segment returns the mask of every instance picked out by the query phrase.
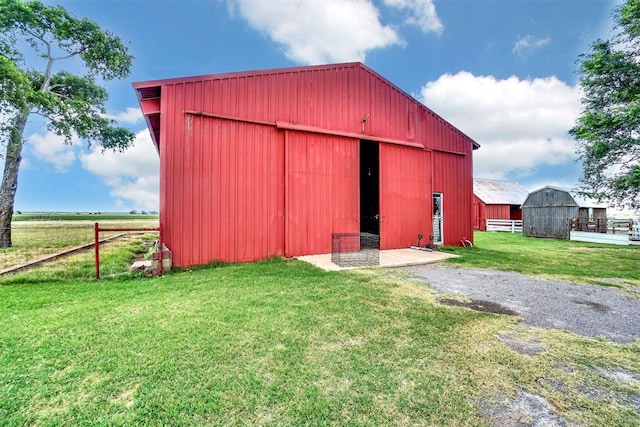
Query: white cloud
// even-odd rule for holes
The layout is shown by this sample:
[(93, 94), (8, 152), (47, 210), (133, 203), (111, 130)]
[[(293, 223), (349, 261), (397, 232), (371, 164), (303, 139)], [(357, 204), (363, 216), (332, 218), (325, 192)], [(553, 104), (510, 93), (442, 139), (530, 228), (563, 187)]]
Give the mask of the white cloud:
[(541, 38), (537, 38), (531, 35), (524, 36), (519, 36), (511, 52), (522, 57), (534, 50), (549, 44), (551, 41), (550, 37)]
[(143, 115), (141, 109), (136, 107), (129, 107), (123, 112), (119, 112), (112, 114), (106, 114), (104, 118), (115, 120), (119, 122), (129, 123), (131, 124), (135, 124), (139, 122), (143, 119)]
[(398, 33), (390, 26), (381, 24), (379, 11), (370, 0), (315, 1), (284, 0), (280, 1), (240, 0), (226, 0), (230, 14), (238, 14), (248, 22), (251, 27), (265, 34), (284, 48), (285, 55), (291, 60), (304, 64), (319, 64), (333, 62), (364, 61), (368, 51), (404, 43)]
[(84, 169), (101, 177), (110, 190), (110, 195), (116, 199), (116, 205), (125, 209), (127, 207), (142, 210), (158, 210), (159, 202), (159, 159), (148, 130), (143, 130), (137, 134), (133, 145), (124, 152), (102, 151), (101, 147), (95, 147), (87, 154), (80, 155), (80, 159)]
[(558, 187), (567, 188), (571, 189), (576, 188), (577, 184), (575, 181), (569, 179), (565, 179), (561, 177), (541, 177), (530, 182), (525, 188), (531, 192), (542, 188), (546, 186), (551, 186)]
[(408, 11), (409, 15), (406, 19), (406, 23), (417, 26), (425, 33), (434, 32), (440, 35), (443, 31), (444, 27), (437, 14), (433, 0), (383, 0), (384, 4), (390, 7)]
[(555, 77), (522, 80), (516, 77), (500, 80), (490, 76), (475, 76), (467, 72), (460, 72), (454, 75), (447, 74), (434, 81), (428, 83), (423, 87), (419, 96), (422, 102), (482, 145), (474, 154), (474, 176), (488, 178), (505, 178), (508, 173), (524, 176), (533, 174), (539, 165), (561, 165), (576, 159), (574, 143), (567, 132), (573, 126), (581, 110), (579, 89), (568, 85)]
[[(50, 164), (54, 166), (56, 172), (61, 173), (66, 172), (76, 159), (76, 154), (72, 145), (65, 144), (64, 138), (57, 135), (49, 131), (44, 135), (37, 133), (31, 134), (26, 141), (29, 154), (42, 161)], [(75, 144), (79, 143), (79, 140), (76, 136), (71, 142)]]

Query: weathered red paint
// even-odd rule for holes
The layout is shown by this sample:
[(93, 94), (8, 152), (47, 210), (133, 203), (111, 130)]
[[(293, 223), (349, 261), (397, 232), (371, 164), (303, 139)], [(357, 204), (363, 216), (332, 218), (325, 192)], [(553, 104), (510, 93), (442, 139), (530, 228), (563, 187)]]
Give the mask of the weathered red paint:
[(522, 220), (522, 211), (519, 206), (511, 205), (486, 204), (476, 197), (474, 195), (474, 229), (481, 231), (486, 231), (486, 219)]
[[(472, 187), (473, 183), (471, 155), (465, 155), (434, 151), (432, 164), (433, 170), (433, 191), (442, 194), (443, 214), (444, 218), (443, 235), (445, 245), (459, 245), (461, 240), (465, 239), (473, 241), (472, 213)], [(456, 138), (451, 130), (452, 134), (444, 137)]]
[(486, 231), (486, 219), (511, 219), (513, 220), (522, 219), (522, 214), (520, 208), (515, 208), (510, 205), (486, 204), (484, 202), (474, 195), (474, 229), (481, 231)]
[(172, 251), (174, 266), (186, 266), (218, 260), (235, 262), (262, 259), (279, 255), (291, 256), (329, 252), (332, 232), (359, 232), (359, 146), (361, 138), (379, 143), (380, 178), (381, 245), (385, 248), (407, 247), (415, 243), (418, 232), (428, 237), (431, 232), (431, 198), (433, 192), (443, 192), (445, 224), (444, 244), (458, 244), (461, 238), (472, 239), (472, 152), (477, 144), (413, 98), (361, 63), (255, 71), (134, 83), (149, 128), (160, 155), (160, 215), (163, 226), (163, 239)]
[(388, 249), (408, 247), (417, 244), (417, 234), (427, 236), (431, 233), (432, 225), (432, 211), (431, 175), (430, 159), (432, 153), (427, 151), (381, 144), (380, 149), (381, 224), (380, 235), (380, 249)]
[(331, 234), (335, 232), (359, 232), (359, 171), (357, 167), (359, 156), (359, 140), (339, 137), (287, 131), (285, 147), (286, 155), (286, 218), (287, 222), (285, 256), (293, 256), (331, 252)]
[(520, 207), (516, 205), (500, 204), (485, 204), (484, 202), (474, 195), (474, 229), (481, 231), (486, 231), (486, 219), (522, 220), (522, 211)]

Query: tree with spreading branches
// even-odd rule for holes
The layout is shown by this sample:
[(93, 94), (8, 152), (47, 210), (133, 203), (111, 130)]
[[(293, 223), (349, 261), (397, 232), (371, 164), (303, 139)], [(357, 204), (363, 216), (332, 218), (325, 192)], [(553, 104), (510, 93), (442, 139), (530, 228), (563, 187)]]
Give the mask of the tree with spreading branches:
[(582, 183), (586, 194), (622, 207), (640, 208), (640, 0), (627, 0), (614, 10), (617, 33), (609, 40), (597, 40), (590, 47), (590, 51), (580, 56), (580, 83), (584, 93), (582, 101), (583, 110), (575, 126), (570, 132), (576, 138), (578, 153), (583, 163)]
[[(60, 6), (47, 6), (36, 0), (0, 0), (0, 118), (2, 135), (6, 146), (4, 171), (0, 188), (0, 247), (11, 247), (11, 224), (22, 152), (25, 143), (24, 132), (30, 117), (37, 115), (44, 119), (48, 130), (63, 138), (68, 145), (77, 137), (89, 144), (97, 144), (106, 149), (123, 151), (132, 144), (135, 136), (130, 130), (119, 126), (106, 116), (107, 92), (96, 80), (107, 81), (128, 76), (133, 59), (122, 40), (110, 32), (102, 30), (96, 23), (85, 18), (76, 18)], [(68, 63), (81, 64), (84, 75), (79, 75), (60, 69), (60, 64), (67, 59)]]

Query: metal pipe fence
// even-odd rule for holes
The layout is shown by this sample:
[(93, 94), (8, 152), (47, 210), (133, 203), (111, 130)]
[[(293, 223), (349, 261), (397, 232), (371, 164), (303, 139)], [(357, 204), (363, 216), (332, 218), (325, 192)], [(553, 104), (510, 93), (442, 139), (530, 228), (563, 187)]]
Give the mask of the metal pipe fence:
[[(0, 248), (0, 276), (11, 274), (45, 265), (52, 266), (57, 269), (66, 270), (77, 269), (84, 265), (94, 266), (94, 246), (95, 230), (93, 222), (85, 221), (19, 221), (13, 223), (11, 228), (12, 246), (8, 248)], [(115, 231), (102, 231), (100, 236), (101, 242), (126, 239), (131, 237), (130, 233)]]
[[(162, 235), (160, 227), (137, 227), (139, 228), (131, 227), (100, 227), (97, 221), (94, 225), (94, 241), (95, 263), (95, 278), (100, 280), (100, 244), (104, 241), (99, 238), (102, 233), (125, 232), (123, 233), (138, 232), (150, 232), (148, 231), (158, 232), (159, 236)], [(162, 275), (163, 244), (159, 237), (157, 245), (158, 257), (160, 261), (157, 271), (159, 275)]]
[(617, 220), (602, 218), (580, 218), (576, 217), (571, 219), (570, 223), (571, 231), (578, 231), (613, 234), (627, 234), (632, 235), (636, 223), (633, 219)]

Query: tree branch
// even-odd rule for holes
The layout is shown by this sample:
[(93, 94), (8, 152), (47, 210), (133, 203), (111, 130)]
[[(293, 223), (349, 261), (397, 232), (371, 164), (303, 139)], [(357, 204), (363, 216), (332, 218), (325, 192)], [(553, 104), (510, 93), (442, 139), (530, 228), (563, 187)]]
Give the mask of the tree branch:
[[(54, 95), (55, 95), (60, 98), (69, 100), (73, 100), (75, 98), (56, 92), (52, 92), (54, 91), (49, 90), (49, 94), (50, 93)], [(60, 86), (59, 84), (58, 86)]]
[(64, 115), (60, 114), (50, 113), (44, 112), (40, 110), (34, 110), (30, 113), (39, 116), (47, 120), (51, 123), (60, 122), (60, 121), (65, 119)]
[(44, 92), (48, 91), (48, 87), (52, 76), (52, 72), (53, 64), (56, 59), (51, 57), (51, 47), (47, 42), (47, 59), (48, 57), (47, 63), (46, 70), (45, 70), (43, 82), (40, 89), (43, 93)]
[(54, 90), (60, 87), (65, 87), (65, 85), (61, 84), (53, 84), (48, 87), (49, 92), (55, 93)]
[(52, 59), (55, 61), (59, 60), (63, 60), (71, 58), (80, 54), (82, 52), (78, 51), (76, 51), (69, 54), (69, 55), (58, 57), (53, 57)]

